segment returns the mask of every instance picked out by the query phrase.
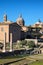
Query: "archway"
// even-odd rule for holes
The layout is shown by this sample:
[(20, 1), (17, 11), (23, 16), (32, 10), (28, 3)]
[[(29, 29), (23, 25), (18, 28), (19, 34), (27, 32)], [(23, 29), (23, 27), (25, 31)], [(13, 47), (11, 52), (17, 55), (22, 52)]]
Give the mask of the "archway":
[(4, 44), (0, 42), (0, 50), (2, 50), (4, 45)]

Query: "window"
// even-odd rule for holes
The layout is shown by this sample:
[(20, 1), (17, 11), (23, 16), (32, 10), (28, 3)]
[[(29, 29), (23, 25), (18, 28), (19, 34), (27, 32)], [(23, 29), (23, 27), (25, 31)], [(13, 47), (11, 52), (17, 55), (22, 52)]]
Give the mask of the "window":
[(3, 31), (3, 27), (2, 26), (1, 31)]

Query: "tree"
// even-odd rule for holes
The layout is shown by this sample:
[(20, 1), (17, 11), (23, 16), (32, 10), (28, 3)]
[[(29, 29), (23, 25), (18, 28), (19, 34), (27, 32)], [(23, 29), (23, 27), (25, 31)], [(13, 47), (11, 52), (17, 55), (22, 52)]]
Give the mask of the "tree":
[(25, 40), (23, 40), (19, 43), (22, 44), (23, 47), (25, 45), (26, 47), (27, 41)]
[(27, 46), (28, 44), (29, 48), (34, 48), (35, 46), (35, 42), (33, 41), (28, 41)]

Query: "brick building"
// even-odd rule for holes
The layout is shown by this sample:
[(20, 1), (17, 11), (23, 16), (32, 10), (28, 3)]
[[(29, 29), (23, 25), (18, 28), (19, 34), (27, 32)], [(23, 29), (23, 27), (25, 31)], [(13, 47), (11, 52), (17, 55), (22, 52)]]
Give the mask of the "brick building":
[(12, 33), (12, 42), (16, 42), (17, 40), (21, 40), (25, 38), (25, 32), (27, 31), (27, 27), (24, 26), (24, 21), (22, 17), (20, 15), (16, 22), (12, 22), (7, 20), (7, 15), (4, 15), (4, 21), (2, 22), (0, 22), (0, 42), (3, 42), (4, 40), (4, 33), (6, 33), (6, 43), (9, 43), (10, 41), (10, 33)]

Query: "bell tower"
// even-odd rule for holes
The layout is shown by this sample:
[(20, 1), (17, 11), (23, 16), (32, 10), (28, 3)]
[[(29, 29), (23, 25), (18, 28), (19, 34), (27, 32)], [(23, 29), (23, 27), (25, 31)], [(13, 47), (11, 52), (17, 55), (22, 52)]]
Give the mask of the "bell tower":
[(4, 15), (4, 22), (8, 21), (7, 20), (7, 15)]

